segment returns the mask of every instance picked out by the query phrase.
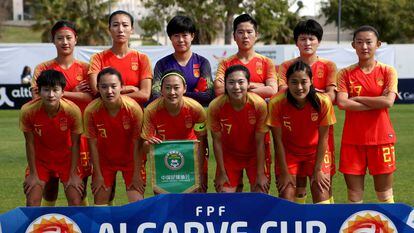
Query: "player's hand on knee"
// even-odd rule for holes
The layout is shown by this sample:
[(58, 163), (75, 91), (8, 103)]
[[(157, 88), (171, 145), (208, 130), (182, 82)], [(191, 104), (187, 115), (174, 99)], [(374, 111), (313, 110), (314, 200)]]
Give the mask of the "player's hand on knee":
[(92, 192), (94, 195), (99, 192), (100, 189), (104, 189), (106, 192), (107, 190), (106, 186), (105, 188), (104, 178), (101, 176), (94, 176), (91, 185)]
[(230, 184), (228, 177), (226, 173), (221, 173), (217, 175), (215, 180), (214, 182), (215, 188), (217, 192), (222, 192), (224, 184)]
[(75, 191), (78, 191), (80, 195), (82, 195), (85, 187), (84, 188), (84, 184), (80, 178), (77, 174), (71, 174), (71, 175), (66, 185), (65, 189), (66, 189), (71, 186), (77, 190)]
[(296, 183), (292, 175), (288, 172), (282, 172), (278, 177), (276, 180), (276, 182), (277, 188), (280, 193), (284, 191), (286, 191), (284, 190), (290, 186), (291, 186), (294, 188), (296, 188)]
[(313, 185), (317, 185), (318, 188), (321, 192), (328, 191), (330, 187), (330, 178), (329, 174), (326, 174), (321, 171), (315, 171), (312, 178), (311, 183)]
[(40, 180), (38, 176), (33, 174), (29, 174), (25, 179), (24, 184), (23, 182), (24, 193), (27, 195), (35, 186), (39, 185), (43, 187), (44, 183)]
[(259, 175), (258, 175), (256, 179), (256, 185), (255, 183), (256, 189), (256, 191), (259, 192), (267, 193), (269, 190), (270, 186), (268, 178), (263, 174)]
[(131, 183), (127, 188), (129, 190), (135, 190), (142, 194), (146, 193), (145, 192), (146, 183), (145, 185), (145, 183), (139, 175), (133, 177)]

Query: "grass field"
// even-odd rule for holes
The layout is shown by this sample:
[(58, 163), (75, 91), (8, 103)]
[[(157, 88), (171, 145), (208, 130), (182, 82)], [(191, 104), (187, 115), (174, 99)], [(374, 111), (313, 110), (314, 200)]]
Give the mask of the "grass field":
[(34, 31), (29, 27), (6, 26), (1, 26), (0, 29), (1, 30), (0, 35), (0, 43), (41, 43), (41, 32), (37, 31), (36, 32)]
[[(18, 111), (1, 110), (0, 113), (0, 151), (0, 201), (0, 214), (19, 206), (24, 206), (25, 202), (22, 186), (26, 164), (23, 135), (18, 129)], [(397, 169), (395, 173), (395, 178), (394, 193), (396, 202), (401, 202), (409, 205), (414, 206), (414, 183), (412, 179), (414, 164), (413, 152), (412, 146), (414, 142), (414, 105), (395, 105), (391, 110), (391, 116), (393, 124), (397, 134), (398, 141), (396, 145)], [(337, 173), (334, 178), (334, 195), (336, 203), (346, 203), (346, 187), (341, 173)], [(335, 126), (336, 152), (337, 165), (339, 156), (340, 138), (344, 117), (344, 112), (336, 109), (338, 123)], [(117, 205), (127, 204), (124, 185), (118, 174), (118, 182), (115, 201)], [(366, 183), (366, 189), (364, 199), (365, 203), (375, 203), (376, 199), (373, 187), (372, 178), (368, 176)], [(215, 191), (212, 184), (215, 168), (215, 162), (212, 155), (209, 162), (209, 192)], [(57, 205), (67, 205), (61, 191)], [(272, 177), (272, 186), (270, 194), (276, 196), (274, 181), (274, 177)], [(152, 190), (149, 183), (147, 186), (146, 197), (152, 196)], [(89, 202), (93, 204), (91, 195), (89, 195)], [(249, 188), (245, 186), (245, 191)]]

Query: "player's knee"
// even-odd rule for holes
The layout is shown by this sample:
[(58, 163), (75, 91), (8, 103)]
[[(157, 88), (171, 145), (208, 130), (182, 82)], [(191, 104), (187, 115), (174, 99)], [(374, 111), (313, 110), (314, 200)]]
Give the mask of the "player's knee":
[(40, 206), (41, 204), (41, 199), (33, 198), (28, 198), (26, 201), (26, 206), (30, 207), (33, 206)]
[(391, 187), (390, 189), (387, 189), (389, 190), (378, 192), (380, 191), (376, 191), (377, 198), (379, 202), (388, 203), (394, 203), (393, 190)]
[(351, 203), (362, 203), (363, 195), (364, 191), (362, 190), (352, 190), (348, 189), (348, 201)]

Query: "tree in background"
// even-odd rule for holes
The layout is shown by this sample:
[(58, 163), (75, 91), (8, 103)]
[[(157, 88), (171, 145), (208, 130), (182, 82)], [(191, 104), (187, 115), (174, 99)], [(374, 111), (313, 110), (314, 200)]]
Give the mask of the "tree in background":
[[(408, 43), (413, 41), (414, 31), (414, 1), (406, 0), (379, 0), (371, 1), (347, 0), (342, 2), (341, 9), (341, 28), (353, 30), (363, 25), (370, 25), (376, 28), (379, 32), (382, 41), (386, 41), (388, 43)], [(335, 22), (338, 26), (338, 21), (337, 17), (338, 13), (338, 0), (330, 0), (326, 2), (322, 2), (322, 13), (327, 19), (327, 23)]]
[(225, 44), (230, 44), (233, 37), (232, 23), (235, 16), (244, 12), (252, 14), (258, 22), (260, 30), (259, 39), (267, 44), (274, 43), (288, 43), (293, 41), (292, 28), (301, 19), (296, 12), (288, 12), (289, 7), (297, 1), (290, 3), (286, 0), (281, 0), (277, 1), (271, 0), (225, 0), (227, 1), (217, 0), (200, 1), (192, 0), (144, 0), (144, 6), (154, 12), (152, 16), (162, 22), (166, 22), (174, 16), (178, 14), (184, 14), (190, 17), (195, 21), (198, 31), (195, 39), (194, 44), (210, 44), (224, 28), (224, 32)]
[(42, 31), (42, 42), (50, 42), (50, 31), (55, 22), (59, 20), (68, 20), (76, 23), (78, 34), (78, 45), (99, 45), (108, 44), (110, 41), (108, 31), (108, 25), (107, 20), (110, 7), (114, 0), (103, 1), (99, 0), (90, 0), (86, 1), (82, 0), (31, 0), (30, 3), (33, 8), (34, 17), (37, 22), (32, 28), (36, 31)]

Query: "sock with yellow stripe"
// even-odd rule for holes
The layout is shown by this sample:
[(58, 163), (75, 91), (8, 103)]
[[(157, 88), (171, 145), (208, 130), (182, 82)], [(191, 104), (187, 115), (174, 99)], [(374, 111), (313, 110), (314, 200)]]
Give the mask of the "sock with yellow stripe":
[(348, 200), (348, 203), (351, 204), (362, 204), (363, 202), (363, 200), (358, 201), (354, 202), (355, 201)]
[(330, 204), (334, 204), (334, 197), (332, 195), (329, 200), (330, 202)]
[(396, 203), (394, 201), (394, 197), (393, 196), (388, 199), (380, 201), (382, 203)]
[(89, 206), (89, 202), (87, 197), (86, 196), (83, 200), (82, 198), (81, 206)]
[(317, 204), (331, 204), (330, 199), (327, 199), (327, 200), (316, 203)]
[(302, 204), (306, 204), (306, 201), (307, 195), (305, 195), (301, 197), (295, 197), (295, 203)]
[(109, 205), (107, 204), (103, 204), (97, 205), (99, 204), (94, 204), (95, 207), (106, 207)]
[(50, 201), (43, 199), (41, 201), (41, 206), (44, 207), (54, 207), (56, 203), (56, 199), (55, 201)]

